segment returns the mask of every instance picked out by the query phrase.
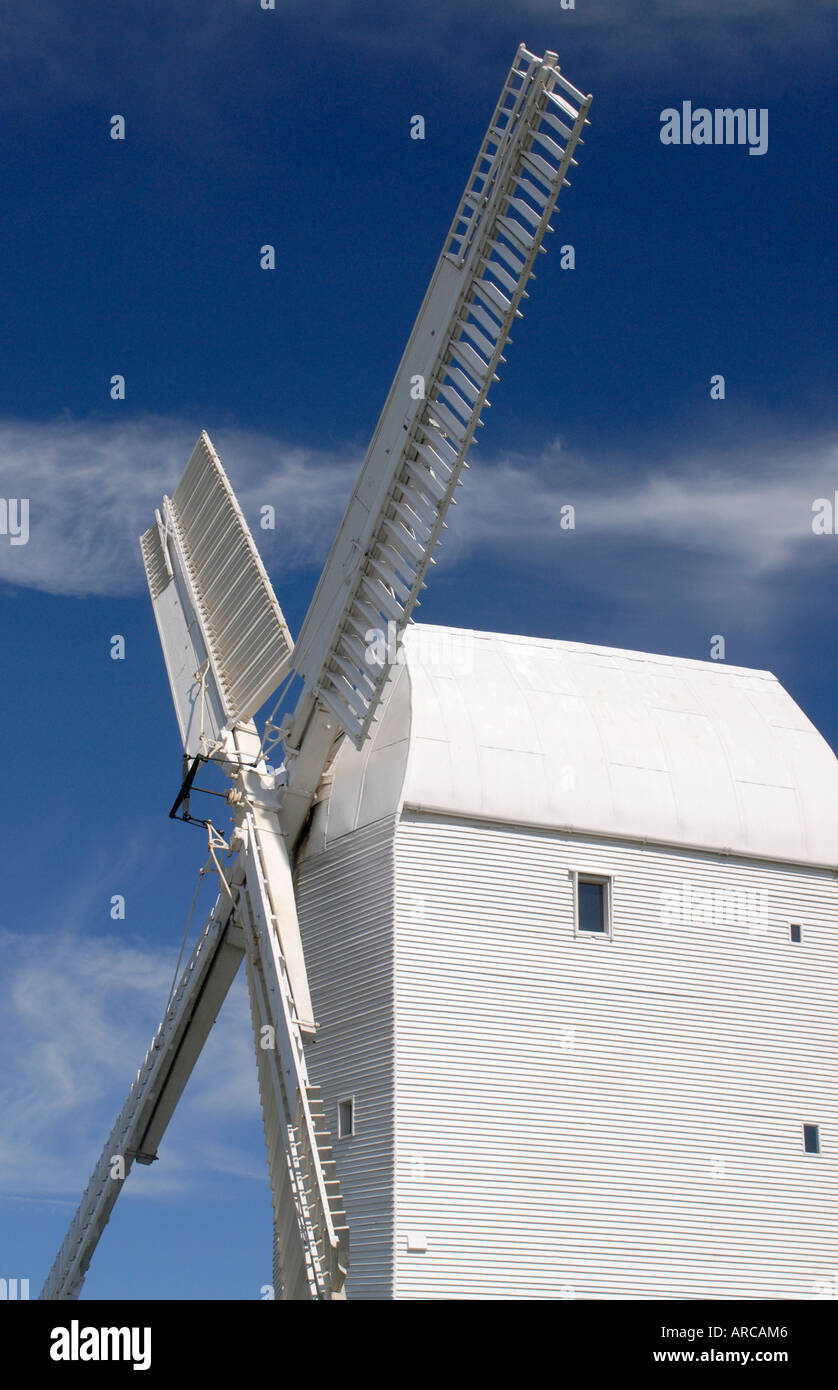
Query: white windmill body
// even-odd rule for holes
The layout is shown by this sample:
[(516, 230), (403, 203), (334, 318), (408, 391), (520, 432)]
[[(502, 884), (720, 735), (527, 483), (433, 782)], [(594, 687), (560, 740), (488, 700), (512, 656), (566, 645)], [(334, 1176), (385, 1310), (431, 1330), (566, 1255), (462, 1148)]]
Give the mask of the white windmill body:
[[(837, 1259), (835, 1218), (827, 1213), (823, 1179), (794, 1144), (801, 1122), (834, 1124), (836, 1103), (802, 1053), (835, 1045), (814, 1023), (815, 1004), (835, 974), (838, 775), (833, 754), (772, 676), (702, 663), (519, 638), (408, 626), (514, 320), (591, 105), (562, 75), (554, 53), (540, 58), (519, 47), (295, 647), (219, 458), (203, 433), (179, 485), (141, 542), (184, 749), (184, 780), (171, 814), (189, 815), (198, 767), (213, 760), (232, 781), (230, 842), (208, 824), (208, 852), (220, 891), (41, 1294), (74, 1299), (132, 1162), (150, 1162), (242, 959), (247, 971), (274, 1207), (276, 1297), (293, 1298), (793, 1295)], [(252, 716), (291, 675), (300, 688), (293, 714), (259, 736)], [(724, 927), (693, 918), (700, 894), (746, 904)], [(789, 956), (789, 922), (805, 922), (807, 953)]]
[[(321, 1028), (309, 1059), (332, 1133), (352, 1238), (350, 1298), (811, 1298), (838, 1258), (832, 1166), (804, 1150), (803, 1124), (835, 1133), (838, 828), (838, 762), (821, 736), (770, 673), (579, 644), (416, 626), (410, 630), (375, 733), (362, 749), (341, 745), (297, 860), (297, 903), (314, 1009)], [(591, 920), (579, 890), (587, 882), (601, 892), (602, 921)]]

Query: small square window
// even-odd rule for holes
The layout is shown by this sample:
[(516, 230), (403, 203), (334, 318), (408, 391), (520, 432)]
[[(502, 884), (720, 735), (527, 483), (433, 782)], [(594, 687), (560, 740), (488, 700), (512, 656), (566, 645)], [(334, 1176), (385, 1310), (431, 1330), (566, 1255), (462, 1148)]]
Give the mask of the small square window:
[(574, 921), (576, 934), (605, 939), (611, 939), (611, 879), (583, 873), (573, 873), (574, 899)]
[(789, 930), (790, 934), (790, 941), (793, 943), (800, 943), (802, 940), (802, 935), (801, 926), (798, 924), (790, 924)]
[(343, 1139), (353, 1136), (355, 1132), (355, 1121), (354, 1096), (338, 1100), (338, 1138)]
[(812, 1124), (803, 1124), (804, 1152), (811, 1154), (820, 1154), (820, 1149), (819, 1126)]

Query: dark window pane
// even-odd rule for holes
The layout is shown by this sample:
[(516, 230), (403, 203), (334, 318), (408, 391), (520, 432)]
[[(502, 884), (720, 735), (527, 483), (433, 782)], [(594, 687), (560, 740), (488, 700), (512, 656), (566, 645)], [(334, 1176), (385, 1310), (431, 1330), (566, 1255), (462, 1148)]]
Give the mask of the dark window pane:
[(606, 932), (605, 913), (605, 885), (601, 883), (589, 882), (581, 880), (578, 883), (578, 916), (579, 930), (602, 933)]
[(800, 924), (790, 924), (790, 938), (792, 943), (800, 943), (802, 936)]
[(819, 1136), (819, 1127), (815, 1125), (803, 1125), (804, 1137), (804, 1144), (805, 1152), (815, 1154), (820, 1153)]

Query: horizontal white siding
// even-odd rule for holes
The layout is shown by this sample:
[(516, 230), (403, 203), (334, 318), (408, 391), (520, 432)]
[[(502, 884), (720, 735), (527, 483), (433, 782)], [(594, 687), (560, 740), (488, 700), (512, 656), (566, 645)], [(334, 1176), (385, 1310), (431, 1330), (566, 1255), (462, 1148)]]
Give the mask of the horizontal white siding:
[[(396, 834), (396, 1297), (811, 1298), (838, 1269), (838, 894), (834, 873), (406, 813)], [(697, 921), (665, 924), (667, 894), (684, 887), (765, 894), (766, 922), (701, 921), (707, 903), (693, 904)], [(613, 875), (614, 940), (574, 938), (570, 868)], [(803, 1153), (802, 1123), (820, 1124), (821, 1155)], [(802, 944), (789, 943), (789, 921), (802, 924)], [(425, 1238), (426, 1251), (407, 1251), (408, 1234)]]
[[(388, 1299), (392, 1297), (393, 1237), (393, 818), (345, 836), (323, 853), (304, 858), (297, 872), (298, 911), (315, 1018), (319, 1027), (316, 1041), (305, 1048), (312, 1082), (321, 1086), (350, 1229), (350, 1270), (346, 1287), (349, 1298)], [(338, 1141), (338, 1101), (347, 1095), (355, 1098), (356, 1134)]]

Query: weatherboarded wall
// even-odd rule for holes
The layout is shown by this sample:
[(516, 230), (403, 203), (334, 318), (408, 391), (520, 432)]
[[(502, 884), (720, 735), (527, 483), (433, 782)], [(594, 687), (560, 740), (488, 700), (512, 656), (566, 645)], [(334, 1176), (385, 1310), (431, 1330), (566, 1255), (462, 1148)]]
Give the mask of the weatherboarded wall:
[[(393, 1069), (394, 1047), (393, 1002), (393, 861), (394, 821), (389, 819), (345, 836), (325, 852), (305, 859), (298, 872), (299, 916), (315, 1016), (320, 1026), (316, 1044), (306, 1047), (311, 1078), (322, 1090), (350, 1227), (350, 1272), (346, 1291), (351, 1298), (388, 1299), (393, 1297)], [(356, 1135), (338, 1140), (338, 1101), (345, 1097), (355, 1097)]]
[[(823, 1298), (838, 1276), (837, 1069), (838, 922), (835, 873), (405, 812), (396, 832), (395, 965), (395, 1297)], [(351, 1084), (382, 1088), (374, 1115), (359, 1114), (358, 1147), (345, 1167), (348, 1196), (364, 1213), (359, 1237), (366, 1272), (373, 1254), (366, 1232), (385, 1179), (361, 1176), (362, 1143), (382, 1161), (392, 1152), (386, 1117), (391, 1100), (384, 843), (376, 861), (375, 912), (363, 926), (355, 861), (340, 893), (333, 887), (334, 916), (320, 924), (318, 940), (347, 941), (344, 965), (353, 960), (354, 985), (332, 981), (341, 999), (328, 1016), (355, 1022), (348, 1050), (327, 1063)], [(573, 936), (571, 869), (613, 875), (613, 941)], [(803, 1152), (803, 1123), (820, 1125), (821, 1154)], [(316, 996), (325, 1002), (328, 991), (321, 946), (313, 966)], [(802, 943), (789, 940), (791, 922), (801, 924)], [(308, 879), (305, 922), (317, 884)]]

